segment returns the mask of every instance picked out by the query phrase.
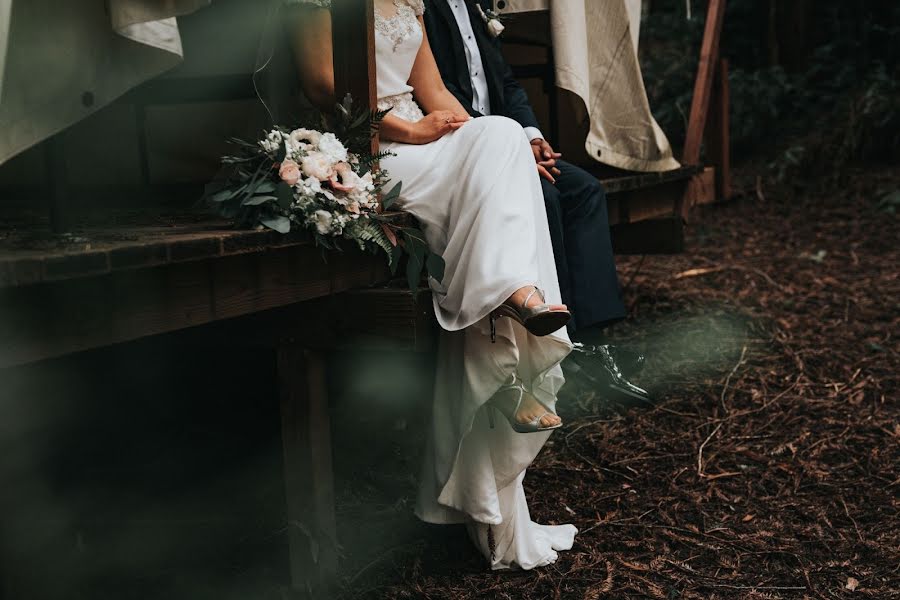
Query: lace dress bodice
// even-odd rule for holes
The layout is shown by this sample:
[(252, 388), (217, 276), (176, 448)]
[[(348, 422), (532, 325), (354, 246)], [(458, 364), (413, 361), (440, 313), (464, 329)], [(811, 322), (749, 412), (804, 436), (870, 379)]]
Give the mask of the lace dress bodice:
[[(408, 82), (419, 49), (423, 41), (423, 31), (417, 17), (423, 14), (425, 9), (423, 0), (392, 0), (396, 11), (393, 15), (386, 16), (375, 6), (375, 28), (378, 110), (393, 109), (391, 114), (399, 118), (413, 122), (420, 120), (425, 116), (413, 98), (413, 89)], [(328, 8), (332, 5), (330, 0), (284, 0), (290, 4), (305, 4)]]

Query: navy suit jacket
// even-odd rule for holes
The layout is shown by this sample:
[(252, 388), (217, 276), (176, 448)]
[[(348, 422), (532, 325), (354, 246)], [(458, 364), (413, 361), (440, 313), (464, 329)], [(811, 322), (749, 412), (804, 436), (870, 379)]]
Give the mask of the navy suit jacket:
[[(524, 127), (539, 127), (538, 123), (525, 91), (515, 78), (501, 51), (500, 38), (492, 38), (475, 5), (476, 0), (456, 0), (468, 6), (473, 30), (480, 50), (488, 86), (492, 114), (508, 117), (518, 122)], [(447, 0), (425, 0), (426, 11), (423, 16), (430, 45), (445, 85), (472, 115), (477, 117), (482, 115), (472, 108), (473, 93), (470, 74), (461, 33)], [(492, 0), (478, 0), (485, 10), (491, 8)]]

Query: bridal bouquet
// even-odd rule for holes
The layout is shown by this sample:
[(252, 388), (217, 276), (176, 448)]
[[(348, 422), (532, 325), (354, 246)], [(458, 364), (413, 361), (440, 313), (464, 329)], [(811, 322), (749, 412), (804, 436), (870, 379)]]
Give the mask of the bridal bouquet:
[(223, 157), (227, 175), (207, 186), (206, 198), (221, 215), (234, 220), (237, 226), (252, 228), (268, 228), (281, 233), (299, 229), (308, 231), (320, 247), (341, 250), (340, 240), (348, 240), (364, 251), (385, 254), (393, 274), (405, 253), (408, 259), (406, 272), (410, 289), (415, 290), (424, 268), (437, 282), (443, 278), (444, 264), (440, 256), (429, 252), (422, 232), (416, 227), (402, 224), (397, 214), (384, 213), (399, 197), (401, 187), (399, 183), (385, 194), (383, 189), (389, 180), (387, 172), (376, 167), (377, 161), (388, 154), (373, 155), (369, 149), (372, 137), (386, 112), (353, 111), (349, 95), (338, 107), (334, 127), (328, 127), (328, 120), (323, 117), (319, 129), (308, 127), (289, 128), (275, 127), (256, 143), (232, 138), (239, 151), (236, 155)]

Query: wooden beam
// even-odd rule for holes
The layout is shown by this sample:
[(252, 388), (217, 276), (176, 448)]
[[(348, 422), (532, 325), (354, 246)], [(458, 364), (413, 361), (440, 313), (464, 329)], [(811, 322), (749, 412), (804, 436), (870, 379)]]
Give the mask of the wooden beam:
[(18, 365), (186, 328), (271, 309), (385, 281), (390, 277), (383, 258), (352, 251), (331, 254), (327, 263), (322, 259), (320, 250), (312, 246), (297, 246), (261, 252), (133, 270), (58, 282), (0, 289), (0, 368)]
[(374, 7), (373, 0), (332, 0), (332, 28), (335, 93), (339, 102), (348, 92), (353, 96), (355, 107), (375, 108), (377, 99), (374, 28)]
[(716, 70), (716, 74), (710, 102), (709, 117), (709, 122), (706, 128), (705, 142), (707, 151), (707, 162), (715, 166), (715, 200), (725, 200), (731, 197), (730, 148), (730, 93), (728, 79), (728, 59), (721, 59)]
[(326, 597), (327, 587), (337, 571), (337, 548), (330, 424), (328, 410), (325, 360), (320, 354), (303, 348), (297, 344), (288, 342), (277, 348), (277, 377), (282, 428), (282, 439), (284, 462), (284, 473), (292, 586), (296, 591), (318, 597)]
[(688, 214), (692, 208), (698, 205), (713, 203), (716, 199), (716, 171), (715, 167), (706, 167), (692, 178), (689, 183), (686, 190), (684, 203), (685, 211), (684, 217), (687, 218)]
[(725, 10), (725, 0), (709, 0), (704, 35), (702, 43), (689, 120), (683, 154), (682, 162), (691, 165), (697, 164), (700, 158), (701, 144), (706, 123), (713, 84), (716, 70), (718, 66), (720, 40)]

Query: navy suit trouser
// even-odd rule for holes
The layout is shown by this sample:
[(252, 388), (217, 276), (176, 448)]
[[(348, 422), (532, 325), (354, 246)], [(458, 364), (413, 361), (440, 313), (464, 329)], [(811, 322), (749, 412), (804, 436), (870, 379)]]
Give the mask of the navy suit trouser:
[(622, 319), (625, 315), (611, 244), (605, 191), (597, 179), (582, 169), (564, 161), (556, 161), (560, 172), (554, 185), (542, 177), (541, 181), (562, 298), (574, 315), (569, 328), (570, 334), (589, 328), (595, 329)]

